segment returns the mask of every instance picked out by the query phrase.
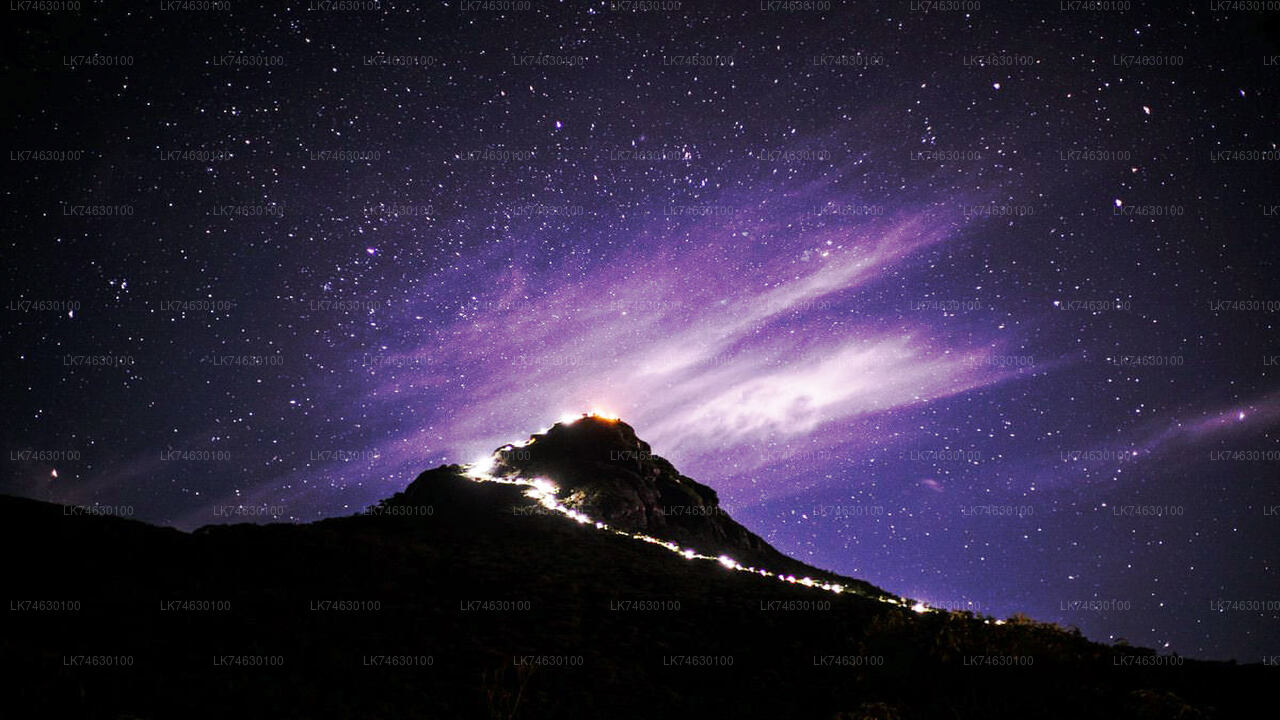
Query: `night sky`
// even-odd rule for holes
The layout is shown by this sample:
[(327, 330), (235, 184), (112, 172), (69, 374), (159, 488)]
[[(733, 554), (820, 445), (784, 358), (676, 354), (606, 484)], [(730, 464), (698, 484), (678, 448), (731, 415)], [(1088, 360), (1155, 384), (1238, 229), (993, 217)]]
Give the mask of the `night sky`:
[(1085, 10), (1070, 2), (886, 3), (673, 3), (295, 3), (291, 9), (169, 1), (7, 9), (4, 33), (4, 308), (0, 330), (5, 411), (2, 492), (85, 506), (187, 529), (226, 521), (303, 521), (356, 512), (441, 462), (464, 462), (586, 409), (616, 413), (684, 473), (717, 489), (730, 514), (791, 556), (942, 607), (1078, 625), (1086, 635), (1200, 657), (1254, 661), (1280, 651), (1280, 360), (1277, 267), (1280, 11), (1133, 1)]

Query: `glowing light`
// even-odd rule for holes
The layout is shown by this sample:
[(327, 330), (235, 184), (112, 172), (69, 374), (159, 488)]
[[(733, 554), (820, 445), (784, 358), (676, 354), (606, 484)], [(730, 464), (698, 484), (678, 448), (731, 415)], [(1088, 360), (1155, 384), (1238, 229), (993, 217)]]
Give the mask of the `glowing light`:
[(922, 614), (928, 611), (930, 609), (922, 603), (918, 602), (912, 606), (911, 610), (917, 613)]
[(477, 459), (467, 466), (466, 474), (472, 478), (488, 477), (495, 466), (497, 461), (495, 456), (491, 455)]
[(589, 412), (590, 416), (611, 421), (616, 421), (620, 420), (620, 416), (607, 411), (596, 409)]
[(720, 555), (717, 559), (720, 564), (725, 567), (731, 569), (738, 569), (742, 567), (737, 561), (730, 557), (725, 555)]
[(577, 414), (565, 414), (559, 419), (559, 424), (568, 425), (575, 423), (583, 417), (583, 415)]
[(559, 504), (557, 496), (558, 488), (551, 482), (543, 478), (538, 478), (528, 482), (529, 489), (525, 491), (525, 495), (537, 501), (546, 508), (556, 510), (581, 523), (589, 522), (585, 515)]

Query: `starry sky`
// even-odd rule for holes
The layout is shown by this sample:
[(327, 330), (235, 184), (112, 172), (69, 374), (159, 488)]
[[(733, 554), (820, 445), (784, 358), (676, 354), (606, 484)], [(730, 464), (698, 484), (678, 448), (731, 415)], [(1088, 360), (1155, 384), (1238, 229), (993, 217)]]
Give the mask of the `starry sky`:
[(269, 9), (235, 1), (10, 9), (3, 51), (5, 102), (3, 384), (7, 417), (1, 492), (109, 510), (186, 529), (226, 521), (302, 521), (355, 512), (440, 462), (464, 462), (585, 409), (616, 413), (686, 474), (715, 487), (732, 515), (790, 555), (941, 607), (1036, 618), (1185, 655), (1253, 661), (1280, 651), (1280, 442), (1276, 190), (1280, 14), (1191, 3), (1130, 3), (1094, 10), (1063, 2), (973, 3), (298, 3)]

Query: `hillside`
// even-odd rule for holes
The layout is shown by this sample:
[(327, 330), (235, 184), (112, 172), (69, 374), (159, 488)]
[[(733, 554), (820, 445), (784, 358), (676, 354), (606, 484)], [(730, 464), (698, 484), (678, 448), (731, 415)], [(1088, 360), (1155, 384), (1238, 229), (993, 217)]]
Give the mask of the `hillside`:
[[(66, 514), (60, 505), (0, 496), (0, 517), (7, 553), (8, 610), (0, 643), (16, 717), (160, 718), (165, 717), (539, 718), (634, 717), (996, 718), (1001, 717), (1236, 717), (1261, 696), (1267, 668), (1159, 657), (1150, 650), (1103, 646), (1059, 627), (924, 610), (875, 587), (789, 560), (720, 510), (712, 489), (683, 476), (639, 441), (625, 423), (589, 418), (504, 448), (483, 465), (436, 467), (367, 513), (302, 525), (214, 525), (189, 534), (125, 519)], [(517, 479), (553, 482), (553, 502)], [(653, 540), (698, 551), (692, 560)], [(704, 507), (675, 516), (658, 509)]]

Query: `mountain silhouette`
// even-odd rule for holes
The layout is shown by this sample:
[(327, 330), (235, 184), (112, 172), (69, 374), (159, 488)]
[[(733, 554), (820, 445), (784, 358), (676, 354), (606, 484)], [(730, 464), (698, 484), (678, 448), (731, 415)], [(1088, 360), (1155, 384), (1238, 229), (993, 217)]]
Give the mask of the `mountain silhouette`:
[(817, 718), (1236, 717), (1267, 698), (1267, 667), (1166, 657), (1147, 649), (1094, 643), (1076, 632), (1018, 616), (1007, 620), (929, 609), (864, 582), (823, 571), (786, 557), (722, 511), (713, 489), (682, 475), (620, 420), (584, 415), (467, 465), (445, 465), (422, 473), (402, 491), (357, 515), (304, 524), (210, 525), (191, 533), (0, 495), (0, 532), (8, 550), (5, 575), (10, 594), (0, 652), (9, 689), (0, 708), (5, 716), (120, 718), (200, 717), (491, 718), (813, 717)]
[[(545, 479), (562, 505), (618, 530), (664, 540), (709, 556), (726, 556), (743, 565), (822, 582), (840, 582), (852, 590), (889, 598), (888, 594), (867, 583), (838, 576), (789, 558), (733, 519), (720, 506), (715, 490), (679, 473), (671, 463), (652, 452), (649, 444), (637, 437), (632, 427), (620, 420), (588, 414), (566, 422), (558, 422), (543, 433), (532, 435), (523, 445), (504, 445), (483, 461), (483, 477), (495, 479)], [(387, 505), (430, 504), (443, 499), (441, 493), (456, 500), (457, 490), (443, 486), (465, 486), (478, 475), (461, 466), (446, 466), (423, 473), (403, 492), (388, 500)], [(515, 504), (528, 504), (527, 496)]]

